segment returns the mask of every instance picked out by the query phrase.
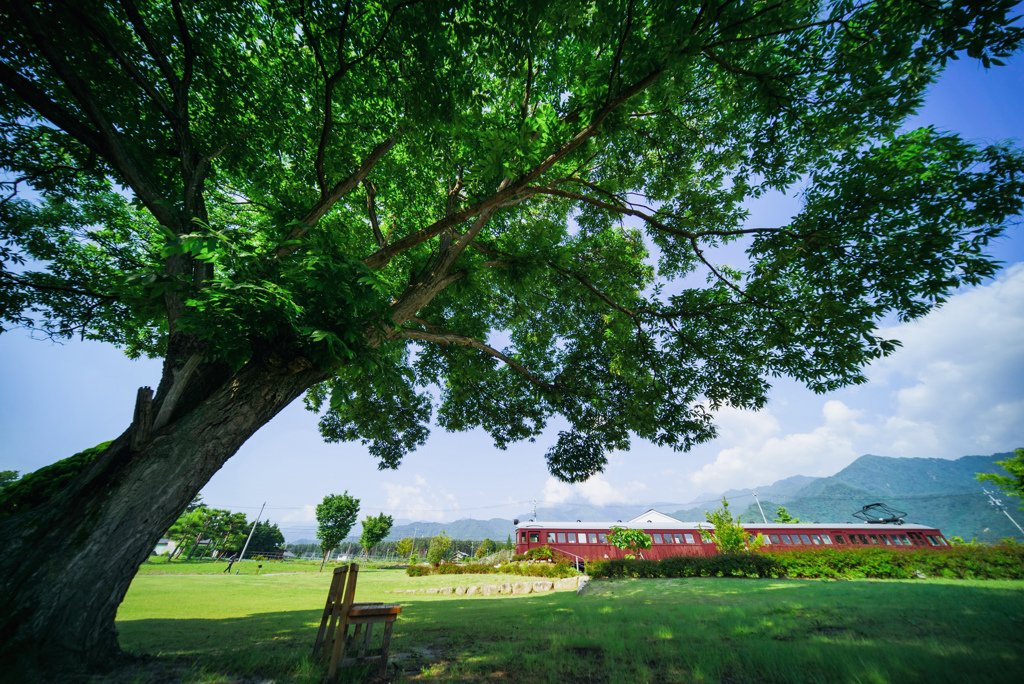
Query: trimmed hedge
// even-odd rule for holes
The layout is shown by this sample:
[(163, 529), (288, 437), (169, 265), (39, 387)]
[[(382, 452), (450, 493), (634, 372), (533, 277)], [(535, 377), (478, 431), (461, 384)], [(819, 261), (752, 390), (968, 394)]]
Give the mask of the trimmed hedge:
[(902, 550), (862, 548), (839, 549), (835, 548), (706, 556), (685, 556), (654, 560), (633, 560), (620, 559), (588, 562), (587, 572), (594, 578), (764, 577), (910, 579), (924, 577), (937, 577), (959, 579), (1024, 579), (1024, 546), (999, 544), (994, 546), (957, 546), (940, 549), (923, 548)]
[(739, 554), (704, 556), (680, 556), (657, 560), (636, 559), (630, 560), (622, 558), (618, 559), (591, 561), (587, 563), (587, 573), (594, 578), (623, 578), (627, 577), (648, 578), (709, 577), (778, 577), (783, 568), (766, 554), (745, 553)]
[(435, 567), (416, 565), (407, 567), (407, 575), (414, 577), (433, 575), (490, 574), (510, 574), (524, 576), (555, 578), (561, 578), (575, 576), (579, 574), (573, 567), (566, 562), (557, 563), (504, 563), (497, 567), (484, 564), (471, 564), (465, 565), (445, 564)]

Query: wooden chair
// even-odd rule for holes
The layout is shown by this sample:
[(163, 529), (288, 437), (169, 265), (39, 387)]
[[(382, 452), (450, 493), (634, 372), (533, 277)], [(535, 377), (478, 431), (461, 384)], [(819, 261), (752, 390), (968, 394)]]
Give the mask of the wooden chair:
[[(324, 662), (330, 656), (328, 679), (334, 681), (339, 667), (379, 663), (378, 675), (382, 676), (386, 674), (391, 636), (394, 623), (401, 611), (401, 606), (396, 604), (370, 603), (353, 603), (359, 566), (353, 563), (348, 566), (335, 568), (331, 585), (313, 651), (314, 658)], [(367, 656), (367, 651), (372, 637), (373, 625), (384, 622), (383, 644), (379, 655)], [(355, 657), (344, 657), (349, 645), (357, 641), (365, 625), (365, 634)], [(355, 628), (353, 635), (349, 638), (348, 629), (353, 624)]]

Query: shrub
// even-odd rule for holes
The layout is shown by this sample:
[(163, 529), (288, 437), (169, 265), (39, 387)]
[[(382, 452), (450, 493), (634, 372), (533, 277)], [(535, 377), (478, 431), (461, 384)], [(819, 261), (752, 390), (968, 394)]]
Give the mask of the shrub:
[(417, 577), (431, 575), (492, 574), (511, 574), (525, 576), (556, 578), (570, 577), (579, 574), (566, 560), (555, 563), (504, 563), (497, 567), (485, 564), (460, 565), (456, 564), (442, 564), (436, 567), (420, 566), (409, 566), (406, 571), (408, 576)]
[(1000, 544), (993, 546), (959, 546), (941, 549), (829, 548), (763, 553), (725, 554), (707, 557), (689, 556), (671, 557), (659, 561), (618, 559), (588, 563), (588, 572), (595, 578), (751, 577), (912, 579), (920, 576), (965, 579), (1024, 579), (1024, 546)]
[(431, 538), (427, 554), (427, 561), (434, 566), (439, 566), (445, 559), (451, 546), (451, 538), (446, 535), (445, 530), (442, 530), (440, 534)]

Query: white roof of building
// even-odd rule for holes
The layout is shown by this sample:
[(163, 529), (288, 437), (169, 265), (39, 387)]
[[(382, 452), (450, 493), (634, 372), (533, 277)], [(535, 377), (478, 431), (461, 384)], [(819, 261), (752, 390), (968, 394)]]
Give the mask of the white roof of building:
[(646, 512), (628, 521), (630, 523), (635, 523), (639, 524), (648, 523), (665, 523), (674, 524), (681, 523), (682, 521), (652, 509), (651, 509)]

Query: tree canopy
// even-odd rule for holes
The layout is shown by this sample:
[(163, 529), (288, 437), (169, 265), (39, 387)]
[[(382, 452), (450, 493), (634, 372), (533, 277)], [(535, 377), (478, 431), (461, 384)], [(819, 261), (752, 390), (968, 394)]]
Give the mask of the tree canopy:
[[(629, 1), (604, 3), (401, 2), (140, 2), (11, 4), (0, 72), (5, 182), (0, 308), (5, 324), (113, 342), (129, 352), (240, 368), (257, 357), (322, 368), (325, 376), (306, 396), (328, 440), (363, 440), (385, 468), (426, 439), (432, 383), (442, 388), (436, 422), (451, 431), (483, 426), (500, 446), (537, 435), (556, 413), (571, 423), (547, 454), (552, 473), (565, 480), (579, 481), (602, 469), (609, 449), (626, 449), (634, 436), (683, 450), (713, 437), (712, 412), (723, 405), (760, 408), (774, 376), (790, 375), (818, 392), (865, 380), (860, 368), (895, 347), (873, 331), (885, 316), (920, 317), (959, 284), (980, 282), (997, 268), (983, 250), (1020, 208), (1020, 153), (1004, 146), (979, 147), (937, 130), (901, 130), (946, 61), (964, 53), (995, 66), (1019, 45), (1021, 34), (1006, 18), (1013, 3), (828, 2), (667, 4)], [(803, 189), (803, 209), (785, 226), (749, 226), (749, 204), (766, 193)], [(715, 262), (715, 250), (734, 241), (747, 253), (743, 264)], [(19, 194), (25, 187), (41, 193), (37, 202)]]

